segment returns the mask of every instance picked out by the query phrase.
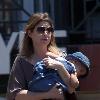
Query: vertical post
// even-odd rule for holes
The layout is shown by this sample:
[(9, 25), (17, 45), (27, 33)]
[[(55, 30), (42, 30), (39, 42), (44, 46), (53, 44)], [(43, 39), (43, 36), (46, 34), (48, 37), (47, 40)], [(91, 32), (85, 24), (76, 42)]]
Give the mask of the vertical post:
[(84, 4), (83, 2), (84, 6), (84, 17), (86, 17), (86, 0), (83, 0)]
[(35, 12), (34, 5), (34, 0), (33, 1), (33, 14)]
[(40, 6), (39, 11), (42, 12), (43, 12), (43, 0), (39, 0), (39, 8)]
[(50, 0), (50, 3), (51, 15), (54, 22), (55, 24), (55, 20), (54, 9), (54, 0)]
[(74, 13), (73, 8), (74, 10), (74, 4), (73, 0), (70, 0), (71, 8), (70, 7), (71, 11), (71, 19), (72, 27), (72, 31), (74, 28)]

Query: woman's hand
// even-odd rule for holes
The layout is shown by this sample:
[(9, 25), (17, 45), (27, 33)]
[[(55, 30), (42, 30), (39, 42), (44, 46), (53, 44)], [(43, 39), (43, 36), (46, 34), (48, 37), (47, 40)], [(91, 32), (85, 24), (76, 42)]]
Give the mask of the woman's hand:
[(47, 92), (47, 96), (48, 98), (46, 99), (51, 98), (49, 99), (60, 100), (64, 100), (63, 92), (61, 88), (58, 88), (57, 83), (51, 90)]
[(55, 69), (59, 69), (64, 66), (62, 63), (52, 58), (48, 57), (49, 58), (44, 58), (43, 61), (47, 68)]

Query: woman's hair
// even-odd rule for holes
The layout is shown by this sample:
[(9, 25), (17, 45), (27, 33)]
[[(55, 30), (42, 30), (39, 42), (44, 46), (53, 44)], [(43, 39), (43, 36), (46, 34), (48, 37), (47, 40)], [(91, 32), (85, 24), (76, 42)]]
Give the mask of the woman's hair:
[[(30, 58), (34, 53), (34, 48), (32, 43), (32, 39), (28, 36), (28, 31), (30, 30), (32, 32), (37, 24), (38, 24), (42, 21), (44, 21), (48, 22), (51, 26), (51, 27), (55, 27), (53, 25), (53, 23), (49, 16), (48, 17), (48, 13), (35, 13), (37, 14), (32, 14), (32, 15), (29, 19), (25, 27), (25, 34), (22, 42), (21, 49), (20, 47), (19, 54), (22, 56), (26, 56), (24, 57)], [(55, 40), (54, 34), (51, 35), (51, 40), (47, 48), (49, 52), (50, 51), (54, 53), (57, 54), (61, 53), (59, 51), (59, 50), (56, 45)]]

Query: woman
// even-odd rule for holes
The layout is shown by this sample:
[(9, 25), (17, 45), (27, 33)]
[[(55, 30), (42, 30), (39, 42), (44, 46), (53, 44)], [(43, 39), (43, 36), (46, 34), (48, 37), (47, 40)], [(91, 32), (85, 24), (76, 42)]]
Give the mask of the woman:
[(28, 21), (28, 22), (25, 28), (25, 35), (23, 39), (22, 48), (21, 46), (19, 54), (16, 58), (13, 65), (10, 75), (8, 83), (7, 94), (7, 100), (64, 100), (64, 97), (62, 89), (58, 89), (58, 87), (56, 84), (50, 91), (46, 92), (32, 92), (28, 91), (28, 83), (31, 81), (34, 74), (34, 64), (38, 61), (43, 60), (47, 68), (56, 69), (57, 69), (58, 72), (60, 76), (64, 82), (69, 88), (69, 92), (72, 93), (75, 89), (78, 86), (79, 82), (75, 74), (71, 75), (70, 75), (67, 70), (65, 70), (64, 66), (61, 62), (51, 59), (50, 60), (48, 56), (53, 57), (57, 56), (61, 56), (62, 54), (57, 47), (55, 42), (54, 33), (54, 27), (52, 22), (47, 13), (35, 13), (37, 14), (33, 14)]

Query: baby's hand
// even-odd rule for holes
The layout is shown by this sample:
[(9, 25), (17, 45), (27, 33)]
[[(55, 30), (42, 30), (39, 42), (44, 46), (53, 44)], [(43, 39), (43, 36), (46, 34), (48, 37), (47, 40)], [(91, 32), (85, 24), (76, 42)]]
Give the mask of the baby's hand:
[(74, 87), (72, 88), (77, 88), (79, 85), (79, 81), (76, 75), (77, 74), (71, 74), (70, 78), (71, 78), (70, 82), (70, 86)]

